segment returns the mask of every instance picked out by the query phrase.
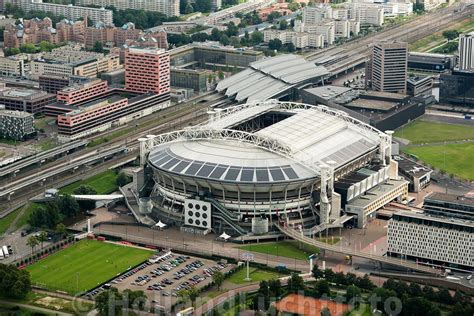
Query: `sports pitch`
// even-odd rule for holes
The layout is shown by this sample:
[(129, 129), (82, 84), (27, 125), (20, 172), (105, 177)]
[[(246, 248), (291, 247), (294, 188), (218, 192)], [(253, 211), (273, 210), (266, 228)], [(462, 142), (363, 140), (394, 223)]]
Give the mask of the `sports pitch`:
[(83, 240), (65, 249), (55, 253), (27, 267), (26, 270), (30, 272), (31, 276), (32, 284), (46, 288), (50, 290), (58, 290), (65, 291), (72, 295), (87, 291), (138, 264), (144, 261), (153, 254), (147, 250), (92, 240)]

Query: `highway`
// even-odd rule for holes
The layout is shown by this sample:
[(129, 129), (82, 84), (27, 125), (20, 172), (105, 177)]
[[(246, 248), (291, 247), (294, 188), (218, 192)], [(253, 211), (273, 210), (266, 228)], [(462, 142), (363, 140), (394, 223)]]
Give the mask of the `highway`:
[(430, 274), (431, 275), (438, 275), (442, 272), (427, 266), (417, 264), (410, 261), (376, 255), (354, 250), (346, 247), (332, 245), (327, 243), (321, 242), (305, 236), (300, 232), (294, 229), (288, 227), (284, 227), (280, 225), (275, 225), (281, 232), (289, 237), (305, 244), (317, 247), (317, 248), (349, 256), (362, 258), (372, 260), (383, 264), (387, 264), (411, 270)]

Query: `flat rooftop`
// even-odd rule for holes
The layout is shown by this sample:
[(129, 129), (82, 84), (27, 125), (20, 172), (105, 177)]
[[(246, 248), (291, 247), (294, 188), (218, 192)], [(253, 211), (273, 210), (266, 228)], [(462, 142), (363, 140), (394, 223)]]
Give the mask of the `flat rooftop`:
[(392, 102), (388, 101), (373, 100), (369, 99), (362, 99), (360, 98), (355, 100), (344, 105), (347, 107), (354, 109), (361, 109), (374, 110), (386, 112), (391, 110), (397, 106), (397, 103)]
[(403, 179), (399, 180), (391, 179), (386, 182), (381, 184), (380, 184), (373, 188), (369, 190), (362, 196), (360, 196), (348, 202), (347, 205), (354, 207), (365, 208), (373, 202), (386, 195), (390, 192), (406, 184), (408, 182)]
[(324, 86), (307, 89), (303, 90), (314, 95), (321, 98), (328, 100), (336, 97), (347, 92), (352, 90), (352, 88), (335, 86), (331, 85), (327, 85), (329, 86)]
[(426, 197), (425, 200), (433, 200), (446, 202), (453, 203), (474, 207), (474, 198), (470, 198), (465, 196), (451, 195), (453, 194), (437, 193), (436, 192)]
[(405, 217), (413, 218), (421, 220), (426, 220), (455, 225), (463, 226), (467, 227), (474, 228), (474, 222), (468, 220), (464, 220), (447, 217), (441, 216), (437, 216), (425, 213), (412, 212), (408, 211), (400, 211), (396, 213), (395, 212), (394, 217), (398, 216)]
[(394, 156), (394, 160), (398, 162), (398, 166), (401, 171), (406, 174), (413, 175), (413, 176), (418, 178), (432, 172), (433, 170), (414, 161), (402, 156)]

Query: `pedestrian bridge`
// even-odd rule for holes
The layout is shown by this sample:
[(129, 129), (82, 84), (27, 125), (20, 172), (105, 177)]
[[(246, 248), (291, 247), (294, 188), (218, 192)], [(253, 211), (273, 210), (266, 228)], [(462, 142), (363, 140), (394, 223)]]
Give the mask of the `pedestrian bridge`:
[(377, 255), (363, 252), (340, 246), (333, 245), (315, 240), (309, 237), (305, 237), (303, 233), (292, 228), (275, 224), (275, 225), (282, 233), (291, 238), (303, 243), (325, 250), (349, 256), (362, 258), (375, 261), (381, 264), (387, 264), (413, 271), (425, 273), (433, 275), (440, 275), (442, 271), (427, 266), (418, 264), (411, 261)]

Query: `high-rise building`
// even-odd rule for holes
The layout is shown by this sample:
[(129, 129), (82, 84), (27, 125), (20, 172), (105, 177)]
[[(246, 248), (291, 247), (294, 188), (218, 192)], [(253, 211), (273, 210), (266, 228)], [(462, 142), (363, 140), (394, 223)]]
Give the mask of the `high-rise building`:
[(474, 70), (474, 32), (466, 34), (461, 34), (459, 37), (459, 43), (458, 47), (459, 53), (459, 70), (463, 71), (464, 70)]
[(385, 42), (384, 41), (375, 43), (372, 54), (371, 67), (371, 81), (372, 89), (376, 91), (384, 92), (401, 93), (406, 94), (407, 65), (408, 55), (408, 47), (407, 43), (401, 42)]
[(125, 86), (126, 90), (141, 93), (152, 92), (158, 94), (168, 93), (170, 90), (170, 56), (168, 52), (162, 49), (144, 48), (129, 48), (125, 53)]

